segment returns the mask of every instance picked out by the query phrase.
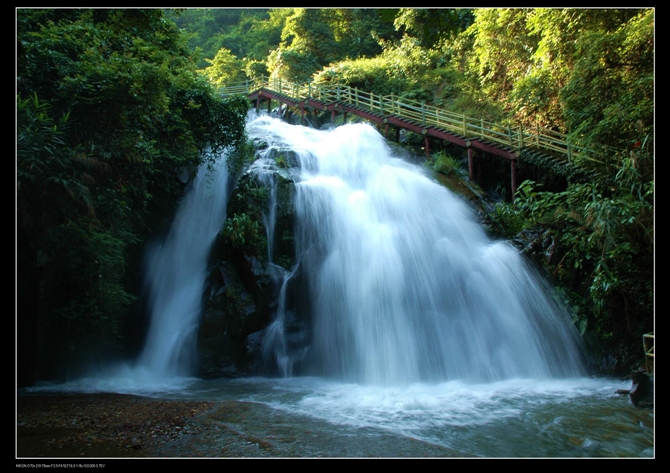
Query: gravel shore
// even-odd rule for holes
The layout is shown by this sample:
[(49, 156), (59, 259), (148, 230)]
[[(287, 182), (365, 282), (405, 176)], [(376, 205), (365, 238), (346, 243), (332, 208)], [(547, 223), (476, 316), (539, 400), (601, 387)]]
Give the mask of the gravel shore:
[[(245, 409), (242, 402), (206, 402), (152, 399), (128, 395), (106, 394), (74, 394), (70, 395), (27, 395), (17, 397), (16, 414), (16, 459), (47, 458), (104, 458), (165, 457), (259, 456), (248, 448), (251, 443), (258, 449), (258, 442), (251, 442), (231, 429), (223, 429), (210, 423), (210, 417), (215, 413), (218, 417), (234, 415)], [(226, 444), (229, 448), (218, 448), (215, 453), (206, 447), (211, 444), (212, 430), (216, 430), (217, 444)]]

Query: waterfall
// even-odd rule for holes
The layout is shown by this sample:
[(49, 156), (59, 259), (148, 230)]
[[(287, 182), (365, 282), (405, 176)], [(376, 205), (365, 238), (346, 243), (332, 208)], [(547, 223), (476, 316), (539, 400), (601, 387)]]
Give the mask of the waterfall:
[(194, 180), (187, 189), (168, 234), (163, 242), (155, 244), (147, 250), (145, 279), (149, 295), (151, 322), (144, 349), (138, 360), (138, 365), (144, 367), (151, 374), (160, 377), (184, 376), (190, 375), (195, 359), (197, 330), (202, 308), (202, 294), (206, 276), (207, 262), (214, 241), (225, 220), (228, 195), (228, 174), (225, 155), (221, 155), (214, 163), (202, 163)]
[[(490, 381), (521, 377), (541, 378), (582, 375), (579, 338), (564, 308), (554, 299), (550, 288), (508, 242), (491, 240), (476, 221), (470, 207), (456, 195), (433, 181), (423, 170), (396, 157), (381, 135), (367, 124), (348, 124), (326, 131), (288, 124), (269, 117), (259, 117), (247, 125), (249, 136), (273, 147), (290, 148), (300, 160), (301, 177), (296, 186), (296, 256), (308, 285), (299, 291), (309, 291), (312, 337), (304, 373), (337, 378), (358, 383), (387, 385), (462, 379)], [(278, 338), (283, 333), (280, 327), (272, 327), (271, 336)]]

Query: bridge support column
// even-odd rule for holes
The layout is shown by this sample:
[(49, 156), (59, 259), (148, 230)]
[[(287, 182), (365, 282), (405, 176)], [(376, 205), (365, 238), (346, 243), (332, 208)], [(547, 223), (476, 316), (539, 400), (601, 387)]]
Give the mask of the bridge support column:
[(272, 99), (268, 99), (267, 108), (268, 114), (270, 114), (272, 110), (271, 111)]
[(395, 140), (398, 144), (399, 143), (400, 137), (400, 127), (396, 127), (395, 129), (395, 133), (396, 137)]
[(427, 134), (424, 133), (424, 142), (425, 154), (428, 159), (430, 156), (430, 151), (429, 140)]
[(468, 145), (467, 151), (468, 159), (468, 165), (469, 179), (470, 181), (474, 181), (474, 161), (473, 150), (470, 146), (470, 142), (465, 143)]
[(517, 188), (516, 161), (516, 160), (511, 160), (511, 202), (514, 202), (515, 193)]
[(331, 122), (333, 125), (335, 121), (335, 117), (336, 113), (334, 109), (332, 110), (331, 111)]

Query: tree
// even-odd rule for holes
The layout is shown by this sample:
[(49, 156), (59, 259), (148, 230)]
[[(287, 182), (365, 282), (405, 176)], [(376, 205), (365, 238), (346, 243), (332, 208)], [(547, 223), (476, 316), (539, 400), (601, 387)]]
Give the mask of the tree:
[(537, 43), (537, 37), (530, 32), (526, 25), (527, 11), (523, 9), (477, 9), (474, 14), (475, 20), (465, 33), (474, 38), (472, 55), (469, 60), (468, 68), (472, 78), (488, 100), (505, 102), (514, 88), (514, 84), (525, 76), (531, 64), (531, 57)]
[[(174, 20), (178, 27), (184, 31), (188, 40), (188, 46), (194, 51), (201, 51), (203, 57), (198, 59), (198, 66), (202, 68), (207, 66), (206, 59), (212, 59), (221, 48), (227, 48), (235, 57), (242, 58), (248, 54), (249, 48), (254, 46), (254, 42), (247, 39), (250, 27), (257, 21), (264, 21), (268, 16), (268, 9), (222, 8), (195, 8), (180, 10), (176, 12), (168, 11), (168, 17)], [(253, 39), (264, 41), (272, 41), (272, 38), (261, 38), (257, 37)], [(279, 38), (277, 33), (275, 45), (279, 43)]]
[(222, 87), (226, 85), (244, 80), (245, 76), (243, 68), (243, 62), (237, 58), (227, 49), (221, 48), (217, 53), (213, 60), (205, 59), (211, 65), (201, 71), (215, 87)]
[(396, 36), (392, 30), (390, 23), (383, 21), (381, 12), (377, 9), (306, 9), (296, 8), (288, 15), (282, 32), (282, 41), (278, 48), (274, 49), (268, 57), (268, 70), (275, 76), (298, 82), (308, 81), (311, 76), (322, 68), (336, 61), (372, 56), (381, 52), (381, 42)]
[(407, 34), (417, 39), (421, 47), (428, 49), (439, 47), (467, 28), (473, 21), (473, 11), (469, 9), (435, 9), (413, 8), (402, 8), (397, 10), (394, 21), (394, 25), (396, 30)]
[[(625, 151), (624, 156), (630, 151), (638, 152), (643, 142), (648, 147), (645, 155), (652, 156), (649, 152), (653, 137), (654, 111), (654, 11), (649, 9), (639, 12), (627, 21), (607, 30), (588, 30), (576, 41), (575, 64), (560, 95), (563, 104), (567, 128), (576, 141), (583, 145), (597, 150), (605, 146)], [(599, 153), (607, 160), (609, 165), (619, 166), (622, 158), (614, 153)], [(638, 161), (639, 169), (650, 180), (652, 171), (651, 162)]]
[(286, 19), (286, 23), (282, 31), (282, 42), (279, 47), (271, 53), (268, 59), (268, 67), (272, 75), (296, 82), (304, 82), (321, 67), (337, 59), (337, 45), (334, 34), (328, 23), (327, 12), (322, 9), (314, 9), (298, 8)]

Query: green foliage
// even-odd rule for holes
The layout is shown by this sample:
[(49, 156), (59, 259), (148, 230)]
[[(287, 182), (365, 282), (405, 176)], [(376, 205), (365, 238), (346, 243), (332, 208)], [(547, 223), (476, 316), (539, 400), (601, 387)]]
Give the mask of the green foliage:
[(254, 180), (250, 173), (245, 173), (239, 179), (234, 192), (228, 203), (227, 210), (228, 216), (221, 233), (231, 247), (255, 256), (261, 260), (266, 260), (268, 255), (268, 244), (265, 230), (263, 226), (263, 215), (267, 212), (270, 196), (268, 188)]
[(59, 11), (19, 10), (20, 23), (19, 40), (23, 46), (22, 67), (17, 80), (20, 97), (36, 94), (42, 102), (47, 100), (56, 115), (69, 113), (68, 146), (79, 146), (79, 160), (96, 167), (95, 184), (99, 191), (108, 194), (97, 203), (112, 213), (120, 200), (133, 209), (144, 209), (151, 199), (158, 196), (170, 198), (181, 193), (181, 187), (173, 177), (180, 166), (194, 167), (208, 149), (216, 153), (225, 147), (236, 143), (244, 136), (243, 121), (247, 105), (239, 100), (223, 101), (215, 96), (210, 86), (195, 70), (177, 30), (156, 11), (126, 10), (84, 10), (69, 14), (67, 20), (56, 21)]
[(313, 74), (329, 64), (338, 61), (373, 56), (381, 52), (380, 42), (395, 37), (389, 23), (384, 22), (379, 11), (375, 9), (325, 9), (295, 8), (287, 18), (282, 33), (282, 43), (268, 55), (268, 69), (272, 76), (297, 82), (307, 82)]
[(261, 79), (268, 76), (269, 72), (265, 61), (251, 60), (248, 59), (244, 61), (244, 69), (245, 75), (248, 79), (252, 80)]
[(465, 33), (473, 37), (472, 54), (468, 56), (468, 71), (471, 79), (477, 83), (482, 93), (490, 100), (506, 100), (517, 81), (524, 77), (530, 64), (531, 55), (538, 41), (526, 27), (527, 9), (475, 9), (475, 20)]
[(391, 24), (383, 20), (380, 10), (376, 9), (358, 9), (344, 8), (327, 10), (340, 53), (343, 58), (352, 59), (364, 57), (374, 57), (382, 52), (382, 44), (387, 41), (396, 39), (400, 36)]
[[(580, 36), (576, 46), (576, 61), (566, 86), (560, 91), (565, 110), (566, 124), (576, 142), (597, 151), (605, 145), (619, 150), (634, 149), (653, 135), (654, 113), (654, 10), (644, 10), (617, 28), (606, 31), (590, 31)], [(598, 154), (601, 161), (605, 158), (606, 164), (615, 166), (621, 161), (618, 156)], [(650, 169), (645, 169), (645, 174), (650, 175)]]
[[(244, 132), (238, 121), (240, 114), (246, 112), (237, 105), (228, 106), (212, 95), (211, 87), (195, 71), (177, 31), (153, 12), (144, 19), (136, 10), (112, 10), (96, 22), (97, 11), (85, 10), (73, 21), (61, 22), (46, 21), (37, 31), (18, 32), (25, 51), (25, 71), (19, 74), (19, 92), (36, 93), (43, 101), (46, 97), (56, 112), (71, 110), (70, 120), (73, 124), (71, 141), (82, 146), (88, 157), (105, 164), (109, 172), (99, 174), (98, 184), (105, 188), (118, 186), (133, 208), (143, 208), (148, 195), (177, 194), (182, 191), (173, 177), (178, 166), (195, 166), (206, 148), (218, 149), (239, 140)], [(137, 16), (146, 22), (134, 37), (127, 30), (119, 31), (117, 23), (126, 24)], [(21, 12), (29, 18), (34, 11)], [(121, 186), (116, 175), (122, 176)]]
[[(59, 227), (54, 242), (60, 254), (52, 261), (42, 260), (42, 264), (57, 265), (59, 269), (59, 286), (63, 292), (57, 296), (58, 301), (54, 305), (53, 323), (66, 329), (72, 335), (66, 337), (78, 343), (86, 343), (87, 338), (95, 339), (101, 346), (97, 349), (102, 351), (105, 344), (119, 345), (122, 339), (121, 326), (127, 306), (137, 298), (126, 291), (124, 284), (126, 264), (125, 253), (128, 245), (138, 241), (133, 234), (120, 230), (107, 230), (99, 227), (98, 223), (91, 220), (81, 219), (71, 225)], [(43, 255), (56, 254), (43, 251)]]
[(168, 14), (178, 26), (187, 32), (188, 45), (191, 50), (201, 50), (203, 58), (198, 63), (198, 67), (202, 68), (207, 66), (207, 59), (213, 59), (222, 47), (228, 50), (237, 58), (249, 57), (258, 60), (264, 60), (269, 50), (275, 47), (279, 44), (285, 16), (284, 9), (272, 10), (264, 9), (224, 8), (208, 9), (196, 8), (183, 10), (177, 14)]
[(243, 69), (249, 78), (271, 74), (278, 77), (299, 82), (305, 81), (315, 72), (332, 61), (363, 56), (368, 57), (381, 53), (380, 39), (390, 39), (396, 36), (392, 23), (383, 21), (378, 9), (309, 9), (277, 8), (273, 9), (195, 9), (185, 11), (174, 20), (181, 26), (189, 31), (189, 44), (192, 49), (200, 48), (205, 58), (201, 67), (222, 48), (229, 50), (233, 55), (244, 63)]
[(382, 95), (399, 94), (405, 89), (404, 75), (392, 75), (388, 62), (380, 56), (376, 58), (363, 58), (339, 62), (336, 64), (326, 67), (314, 75), (314, 83), (318, 84), (337, 83)]
[(244, 141), (239, 143), (228, 155), (227, 160), (227, 164), (229, 172), (232, 176), (238, 176), (243, 170), (245, 165), (252, 163), (255, 158), (255, 144), (249, 140)]
[[(610, 144), (618, 130), (629, 129), (639, 120), (649, 128), (653, 98), (653, 10), (617, 9), (504, 9), (475, 9), (475, 21), (450, 47), (460, 42), (467, 47), (456, 52), (458, 64), (464, 74), (463, 88), (478, 102), (491, 104), (500, 103), (511, 118), (528, 126), (541, 126), (564, 132), (570, 131), (574, 140), (586, 146)], [(629, 143), (635, 143), (640, 137), (630, 137)]]
[(504, 202), (499, 202), (487, 216), (488, 221), (495, 226), (497, 233), (506, 239), (514, 239), (528, 224), (522, 213), (510, 203)]
[(563, 123), (562, 110), (559, 99), (560, 83), (556, 79), (551, 68), (539, 68), (517, 80), (509, 95), (509, 105), (519, 122), (542, 127), (563, 130)]
[(221, 48), (216, 54), (213, 60), (205, 59), (211, 65), (201, 71), (215, 87), (221, 87), (227, 84), (238, 82), (244, 80), (245, 76), (243, 66), (243, 62), (234, 56), (231, 51), (225, 48)]
[[(17, 210), (20, 217), (26, 225), (39, 225), (38, 221), (48, 219), (58, 222), (63, 220), (65, 215), (74, 212), (94, 214), (88, 184), (91, 178), (87, 171), (97, 168), (99, 164), (86, 159), (80, 149), (71, 149), (66, 142), (66, 132), (69, 126), (69, 112), (64, 114), (57, 120), (50, 115), (52, 108), (48, 103), (42, 102), (34, 95), (25, 99), (17, 97)], [(32, 213), (35, 207), (42, 208), (42, 215), (36, 215)]]
[(422, 48), (431, 48), (440, 46), (468, 27), (474, 19), (472, 9), (446, 9), (402, 8), (397, 11), (394, 21), (395, 29), (418, 39)]
[(303, 51), (297, 51), (293, 49), (283, 49), (279, 48), (272, 51), (268, 57), (267, 68), (270, 72), (271, 77), (276, 77), (296, 83), (302, 83), (307, 82), (312, 74), (322, 66), (314, 55), (309, 52)]
[(442, 56), (438, 51), (421, 49), (416, 40), (407, 36), (394, 45), (389, 45), (378, 57), (342, 61), (324, 68), (314, 75), (314, 82), (320, 84), (331, 82), (341, 84), (382, 95), (389, 95), (394, 94), (418, 100), (426, 99), (430, 101), (434, 99), (435, 90), (443, 83), (443, 78), (439, 75), (445, 71), (439, 69)]
[(281, 42), (282, 36), (282, 32), (286, 23), (287, 17), (291, 15), (293, 9), (289, 8), (278, 8), (269, 10), (267, 18), (245, 18), (247, 26), (245, 29), (245, 22), (240, 23), (243, 28), (242, 34), (231, 37), (231, 41), (239, 44), (246, 45), (246, 53), (240, 53), (237, 57), (243, 57), (249, 60), (260, 61), (264, 62), (267, 58), (269, 51), (277, 47)]
[(278, 154), (278, 155), (274, 157), (276, 165), (280, 168), (288, 168), (289, 166), (288, 162), (283, 154)]
[(308, 80), (312, 73), (328, 63), (338, 59), (337, 44), (333, 30), (329, 25), (326, 10), (319, 9), (295, 8), (287, 19), (281, 35), (282, 42), (279, 48), (273, 51), (268, 60), (268, 68), (273, 76), (297, 82), (304, 82)]
[(262, 258), (267, 252), (267, 241), (264, 237), (263, 230), (258, 220), (253, 220), (248, 213), (239, 214), (235, 214), (227, 219), (221, 232), (233, 248), (244, 250)]
[(446, 175), (457, 176), (461, 171), (461, 165), (458, 160), (442, 151), (432, 154), (426, 165), (435, 171)]

